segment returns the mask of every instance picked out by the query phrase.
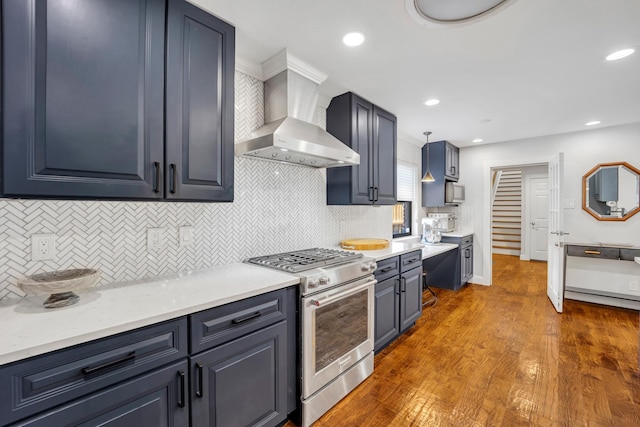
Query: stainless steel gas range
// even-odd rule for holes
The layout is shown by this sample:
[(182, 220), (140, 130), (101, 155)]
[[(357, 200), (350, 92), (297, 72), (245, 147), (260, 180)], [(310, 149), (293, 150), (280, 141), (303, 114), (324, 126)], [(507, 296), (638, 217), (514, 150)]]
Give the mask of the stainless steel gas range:
[(247, 262), (291, 273), (300, 277), (300, 303), (302, 343), (301, 361), (302, 367), (301, 399), (302, 415), (302, 426), (307, 427), (345, 396), (373, 372), (374, 322), (374, 286), (376, 282), (373, 273), (377, 267), (374, 259), (366, 257), (358, 253), (327, 249), (315, 248), (248, 259)]

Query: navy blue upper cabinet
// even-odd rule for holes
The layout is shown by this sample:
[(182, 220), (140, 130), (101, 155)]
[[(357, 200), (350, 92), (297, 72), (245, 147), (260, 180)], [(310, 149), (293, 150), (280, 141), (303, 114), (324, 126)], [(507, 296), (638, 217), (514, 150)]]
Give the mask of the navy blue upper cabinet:
[(374, 105), (355, 94), (349, 92), (333, 98), (327, 110), (327, 131), (333, 135), (360, 155), (360, 165), (327, 169), (327, 203), (331, 205), (392, 205), (396, 203), (396, 161), (397, 127), (396, 117), (388, 112)]
[[(170, 0), (168, 9), (166, 0), (83, 0), (72, 2), (61, 0), (2, 0), (3, 117), (2, 122), (2, 195), (11, 197), (147, 199), (180, 198), (218, 200), (215, 195), (178, 191), (175, 187), (187, 177), (201, 185), (224, 184), (225, 188), (233, 188), (224, 174), (233, 161), (219, 145), (228, 144), (233, 150), (233, 138), (218, 130), (224, 128), (221, 123), (233, 119), (233, 94), (228, 95), (228, 86), (233, 84), (233, 72), (220, 72), (230, 60), (233, 71), (234, 34), (225, 27), (224, 36), (213, 46), (200, 43), (198, 49), (190, 49), (192, 63), (211, 67), (206, 78), (195, 76), (182, 82), (176, 80), (174, 70), (180, 66), (165, 61), (165, 47), (171, 55), (172, 40), (181, 36), (175, 30), (166, 32), (166, 22), (173, 28), (182, 17), (183, 0)], [(190, 122), (194, 107), (208, 115), (205, 121), (217, 123), (219, 129), (188, 129), (186, 141), (168, 137), (172, 128)], [(182, 91), (193, 92), (188, 85), (193, 84), (199, 96), (186, 101), (172, 92), (165, 122), (165, 84), (168, 92), (176, 84), (183, 84)], [(173, 154), (176, 150), (186, 154), (188, 161), (176, 160)], [(216, 88), (208, 91), (203, 87), (216, 79)], [(169, 164), (173, 165), (174, 180), (170, 181)], [(202, 136), (203, 131), (215, 134), (208, 140)], [(211, 172), (224, 177), (216, 181), (211, 178)], [(209, 166), (206, 176), (201, 172), (206, 161)], [(227, 200), (232, 191), (227, 191), (221, 200)], [(175, 107), (175, 103), (185, 104), (185, 108)], [(174, 114), (182, 114), (176, 124)], [(219, 62), (210, 64), (212, 56)]]
[(440, 207), (445, 206), (445, 190), (447, 181), (458, 181), (459, 177), (459, 148), (446, 141), (429, 142), (428, 152), (426, 143), (422, 148), (422, 177), (426, 173), (428, 165), (431, 173), (435, 179), (436, 182), (422, 183), (422, 207)]
[(173, 199), (233, 201), (234, 106), (235, 31), (233, 27), (183, 0), (169, 0), (167, 35), (166, 143), (167, 169), (165, 184), (167, 189), (166, 198)]

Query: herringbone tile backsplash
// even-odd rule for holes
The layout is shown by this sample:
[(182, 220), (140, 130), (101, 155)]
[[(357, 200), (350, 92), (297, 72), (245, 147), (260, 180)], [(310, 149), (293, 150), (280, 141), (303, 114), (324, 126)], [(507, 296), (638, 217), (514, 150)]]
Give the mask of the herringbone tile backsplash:
[[(235, 198), (233, 203), (121, 202), (103, 201), (53, 201), (0, 199), (0, 299), (24, 297), (24, 293), (17, 287), (17, 279), (37, 272), (86, 267), (96, 268), (102, 272), (100, 285), (197, 269), (241, 261), (248, 257), (311, 247), (335, 247), (342, 238), (367, 237), (391, 238), (391, 207), (326, 206), (326, 170), (235, 157)], [(253, 130), (263, 124), (263, 83), (242, 73), (236, 73), (235, 140), (243, 139)], [(56, 233), (56, 259), (49, 261), (31, 261), (31, 235), (37, 233)], [(164, 248), (157, 252), (147, 252), (146, 231), (149, 227), (163, 228)], [(178, 247), (178, 227), (192, 225), (195, 237), (193, 246)], [(324, 126), (324, 110), (318, 108), (317, 121)]]

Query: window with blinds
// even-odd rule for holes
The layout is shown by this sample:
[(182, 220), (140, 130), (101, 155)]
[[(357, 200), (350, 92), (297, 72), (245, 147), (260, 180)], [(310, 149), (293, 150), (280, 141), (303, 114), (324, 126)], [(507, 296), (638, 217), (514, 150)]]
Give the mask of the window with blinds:
[(397, 166), (397, 197), (398, 201), (394, 207), (393, 212), (393, 238), (411, 235), (412, 213), (412, 203), (415, 197), (416, 172), (417, 168), (415, 166), (411, 166), (399, 163)]

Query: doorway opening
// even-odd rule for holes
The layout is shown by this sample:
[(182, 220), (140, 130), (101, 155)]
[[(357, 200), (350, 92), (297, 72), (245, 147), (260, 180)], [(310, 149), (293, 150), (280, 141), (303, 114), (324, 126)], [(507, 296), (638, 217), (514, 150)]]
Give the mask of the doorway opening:
[(490, 227), (489, 233), (491, 253), (491, 275), (493, 277), (494, 255), (516, 257), (523, 261), (547, 261), (548, 213), (548, 165), (545, 161), (540, 163), (498, 166), (490, 167), (491, 179), (491, 189), (489, 209)]

